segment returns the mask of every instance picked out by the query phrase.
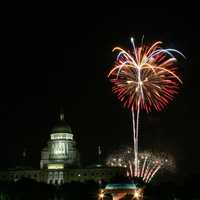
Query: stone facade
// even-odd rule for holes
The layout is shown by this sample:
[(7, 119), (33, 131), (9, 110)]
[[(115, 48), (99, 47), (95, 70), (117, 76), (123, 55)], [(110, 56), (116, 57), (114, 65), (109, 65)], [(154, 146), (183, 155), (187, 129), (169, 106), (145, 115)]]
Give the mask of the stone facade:
[(35, 180), (39, 182), (43, 182), (49, 184), (53, 184), (60, 185), (64, 183), (67, 183), (75, 181), (78, 182), (83, 182), (92, 180), (96, 182), (103, 181), (108, 181), (112, 179), (112, 178), (116, 176), (120, 176), (125, 174), (125, 170), (122, 168), (118, 168), (102, 166), (101, 167), (85, 168), (77, 168), (61, 170), (56, 170), (40, 169), (36, 170), (30, 169), (14, 169), (3, 171), (0, 172), (0, 180), (3, 181), (15, 181), (15, 182), (23, 178), (29, 178)]

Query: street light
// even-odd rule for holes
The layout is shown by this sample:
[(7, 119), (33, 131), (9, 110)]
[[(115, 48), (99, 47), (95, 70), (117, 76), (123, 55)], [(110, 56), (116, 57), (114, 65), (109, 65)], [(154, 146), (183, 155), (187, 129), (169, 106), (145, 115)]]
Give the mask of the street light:
[(134, 199), (140, 199), (142, 196), (142, 191), (140, 190), (135, 190), (134, 193)]
[(99, 200), (103, 200), (104, 196), (104, 191), (102, 189), (99, 194)]

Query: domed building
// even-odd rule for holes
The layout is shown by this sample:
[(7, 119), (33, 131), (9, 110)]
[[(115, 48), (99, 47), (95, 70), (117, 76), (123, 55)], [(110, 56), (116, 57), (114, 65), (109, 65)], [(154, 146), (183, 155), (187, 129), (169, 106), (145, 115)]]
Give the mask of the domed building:
[(48, 142), (47, 146), (42, 149), (41, 154), (40, 168), (43, 169), (64, 169), (71, 166), (75, 167), (79, 166), (79, 154), (76, 147), (76, 142), (74, 141), (74, 137), (71, 128), (64, 120), (64, 115), (65, 114), (61, 113), (59, 122), (54, 126), (50, 132), (50, 138)]
[[(107, 181), (116, 176), (120, 175), (125, 174), (125, 168), (109, 167), (105, 165), (92, 165), (84, 168), (80, 166), (80, 158), (79, 153), (76, 147), (76, 142), (74, 139), (74, 135), (72, 131), (70, 126), (65, 122), (63, 113), (61, 113), (60, 118), (56, 125), (50, 130), (50, 136), (46, 146), (42, 150), (41, 152), (40, 169), (34, 169), (31, 167), (24, 166), (19, 168), (17, 166), (11, 169), (7, 170), (0, 171), (0, 180), (12, 182), (13, 181), (17, 181), (23, 178), (28, 178), (33, 179), (39, 182), (43, 182), (49, 184), (61, 185), (61, 184), (74, 181), (78, 182), (82, 182), (92, 180), (97, 182), (102, 181)], [(26, 157), (24, 153), (24, 160)]]

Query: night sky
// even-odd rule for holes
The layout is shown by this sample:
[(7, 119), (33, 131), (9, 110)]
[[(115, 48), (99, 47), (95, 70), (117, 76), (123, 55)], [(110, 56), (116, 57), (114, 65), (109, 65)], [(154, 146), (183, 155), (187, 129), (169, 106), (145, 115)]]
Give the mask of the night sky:
[(128, 5), (119, 5), (111, 9), (104, 5), (93, 5), (92, 9), (85, 5), (70, 5), (60, 18), (53, 13), (44, 14), (40, 17), (33, 13), (20, 14), (10, 19), (10, 23), (5, 25), (2, 50), (0, 87), (1, 95), (0, 101), (1, 155), (1, 167), (9, 167), (18, 163), (25, 148), (27, 152), (27, 158), (32, 166), (39, 167), (40, 151), (45, 145), (49, 137), (49, 131), (59, 118), (60, 107), (64, 108), (66, 120), (73, 130), (81, 155), (81, 160), (86, 165), (97, 161), (97, 147), (101, 145), (104, 157), (121, 146), (132, 144), (131, 135), (131, 114), (129, 110), (125, 109), (112, 92), (110, 82), (106, 76), (115, 59), (116, 54), (112, 53), (113, 47), (118, 46), (129, 48), (131, 35), (139, 41), (144, 33), (146, 43), (162, 40), (167, 47), (179, 49), (186, 57), (186, 61), (180, 57), (178, 63), (184, 84), (180, 89), (179, 93), (163, 112), (142, 113), (140, 124), (139, 144), (141, 149), (151, 149), (168, 152), (177, 159), (177, 169), (182, 173), (191, 173), (200, 172), (199, 149), (199, 126), (200, 122), (199, 111), (199, 74), (200, 70), (199, 49), (198, 11), (191, 12), (191, 8), (172, 8), (167, 5), (162, 8), (148, 7), (132, 7)]

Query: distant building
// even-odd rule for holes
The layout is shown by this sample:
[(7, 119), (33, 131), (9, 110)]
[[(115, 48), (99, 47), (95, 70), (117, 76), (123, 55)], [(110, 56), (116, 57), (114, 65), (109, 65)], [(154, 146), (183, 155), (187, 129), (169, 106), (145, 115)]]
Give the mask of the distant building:
[(60, 121), (56, 124), (51, 131), (50, 136), (50, 138), (48, 142), (48, 145), (42, 149), (41, 155), (40, 168), (43, 169), (62, 169), (62, 170), (70, 166), (72, 166), (76, 167), (80, 165), (79, 154), (76, 147), (76, 143), (74, 140), (72, 131), (70, 127), (64, 120), (64, 114), (61, 113), (60, 117)]
[[(49, 184), (55, 184), (59, 185), (67, 182), (78, 181), (82, 182), (90, 180), (99, 181), (107, 181), (111, 179), (116, 176), (120, 176), (125, 174), (125, 170), (122, 168), (113, 167), (109, 167), (102, 165), (95, 165), (85, 168), (80, 168), (80, 158), (79, 153), (77, 149), (73, 134), (70, 126), (65, 122), (63, 113), (60, 114), (60, 119), (56, 125), (51, 129), (50, 133), (50, 137), (46, 145), (41, 152), (40, 169), (34, 169), (23, 166), (8, 170), (0, 171), (0, 180), (7, 181), (17, 181), (24, 177), (33, 179), (39, 182), (45, 182)], [(25, 158), (25, 151), (23, 155)]]

